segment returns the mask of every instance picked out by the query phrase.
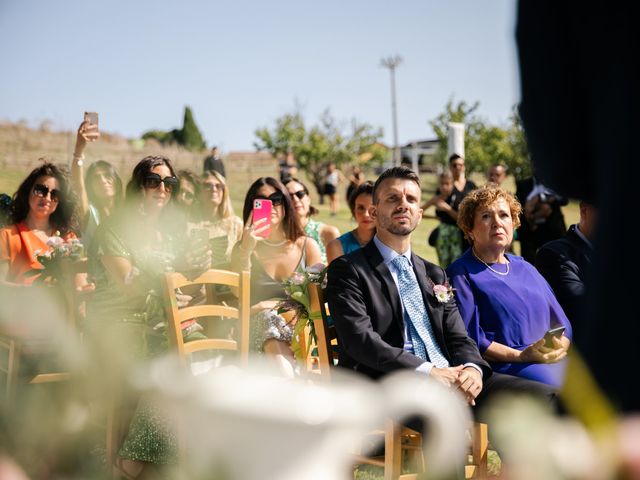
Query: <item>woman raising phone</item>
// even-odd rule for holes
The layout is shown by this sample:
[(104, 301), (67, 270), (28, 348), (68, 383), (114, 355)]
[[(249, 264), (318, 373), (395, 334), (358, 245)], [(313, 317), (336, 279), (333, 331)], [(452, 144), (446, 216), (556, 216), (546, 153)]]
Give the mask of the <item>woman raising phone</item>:
[[(252, 344), (255, 349), (275, 358), (285, 376), (294, 376), (295, 359), (290, 347), (294, 327), (274, 311), (277, 301), (273, 298), (284, 298), (285, 294), (282, 282), (306, 267), (320, 262), (320, 251), (318, 245), (313, 239), (306, 237), (293, 208), (289, 194), (282, 183), (271, 177), (261, 177), (251, 185), (246, 195), (243, 208), (244, 227), (241, 240), (236, 244), (232, 253), (232, 269), (236, 271), (251, 270), (252, 336)], [(269, 217), (253, 222), (254, 200), (270, 200), (272, 207)]]

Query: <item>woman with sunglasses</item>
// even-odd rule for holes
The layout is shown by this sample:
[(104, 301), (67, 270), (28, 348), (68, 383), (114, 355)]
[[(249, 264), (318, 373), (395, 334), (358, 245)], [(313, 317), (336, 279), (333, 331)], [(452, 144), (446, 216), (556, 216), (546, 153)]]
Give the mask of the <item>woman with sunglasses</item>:
[(234, 214), (225, 177), (215, 170), (208, 170), (201, 175), (198, 188), (199, 192), (197, 201), (195, 221), (189, 223), (189, 230), (202, 229), (207, 231), (212, 252), (213, 265), (217, 268), (229, 268), (233, 246), (241, 239), (243, 225), (242, 220)]
[[(286, 297), (282, 281), (310, 266), (321, 262), (320, 251), (317, 243), (305, 235), (293, 207), (290, 196), (282, 183), (271, 177), (262, 177), (255, 181), (250, 187), (245, 198), (243, 209), (244, 227), (241, 240), (236, 245), (232, 253), (232, 269), (236, 271), (251, 270), (251, 282), (252, 322), (251, 326), (252, 344), (256, 350), (275, 357), (284, 375), (289, 377), (294, 375), (295, 359), (290, 347), (294, 327), (274, 311), (278, 299)], [(253, 204), (255, 199), (266, 199), (272, 202), (271, 218), (252, 223)]]
[(326, 246), (333, 240), (337, 238), (340, 234), (339, 230), (334, 226), (313, 220), (311, 216), (317, 214), (318, 210), (311, 205), (309, 191), (305, 185), (297, 178), (288, 178), (284, 182), (291, 198), (293, 206), (300, 219), (300, 222), (304, 230), (306, 235), (314, 239), (318, 244), (320, 248), (322, 263), (327, 263)]
[[(206, 242), (190, 246), (186, 236), (186, 224), (180, 214), (176, 215), (173, 206), (179, 187), (178, 179), (169, 159), (157, 156), (149, 156), (141, 160), (136, 166), (126, 189), (126, 204), (122, 211), (99, 226), (90, 250), (90, 269), (95, 277), (96, 289), (88, 303), (85, 338), (94, 356), (96, 368), (101, 368), (100, 387), (117, 391), (126, 376), (140, 361), (166, 352), (165, 320), (162, 300), (159, 296), (162, 276), (167, 271), (202, 271), (210, 266), (210, 258)], [(135, 478), (156, 466), (176, 462), (175, 439), (167, 424), (167, 417), (151, 401), (141, 401), (138, 405), (126, 438), (120, 450), (116, 466), (129, 478)], [(185, 340), (204, 337), (198, 332), (184, 332)]]
[(87, 144), (99, 140), (100, 134), (97, 126), (86, 120), (80, 124), (77, 132), (76, 141), (71, 168), (71, 175), (73, 187), (79, 198), (79, 214), (81, 222), (82, 242), (88, 246), (99, 223), (108, 217), (121, 207), (124, 195), (122, 182), (116, 170), (110, 163), (103, 160), (99, 160), (91, 164), (83, 175), (84, 153)]
[(373, 237), (376, 231), (375, 222), (369, 213), (369, 208), (372, 204), (373, 183), (369, 180), (355, 187), (349, 199), (349, 206), (352, 216), (357, 221), (357, 227), (351, 231), (344, 234), (329, 243), (327, 247), (327, 254), (328, 262), (331, 263), (334, 259), (358, 249), (368, 243)]
[(197, 175), (189, 169), (184, 169), (177, 172), (180, 184), (179, 192), (176, 198), (177, 203), (182, 207), (189, 218), (194, 214), (193, 208), (199, 194), (199, 184)]
[(51, 237), (59, 236), (68, 241), (76, 236), (74, 230), (79, 226), (75, 215), (76, 197), (72, 192), (66, 173), (52, 163), (45, 163), (32, 171), (19, 187), (13, 198), (10, 213), (11, 224), (0, 230), (0, 285), (15, 287), (30, 286), (37, 277), (32, 271), (44, 268), (36, 259), (36, 254), (43, 254), (52, 249), (48, 244)]

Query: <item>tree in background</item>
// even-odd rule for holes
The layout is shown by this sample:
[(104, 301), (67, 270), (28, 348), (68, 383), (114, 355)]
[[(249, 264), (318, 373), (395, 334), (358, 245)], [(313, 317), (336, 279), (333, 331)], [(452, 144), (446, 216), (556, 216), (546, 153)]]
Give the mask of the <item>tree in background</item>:
[(174, 129), (170, 131), (154, 130), (147, 131), (142, 135), (142, 139), (146, 140), (150, 139), (154, 139), (164, 145), (175, 143), (184, 147), (189, 150), (196, 151), (201, 151), (206, 148), (206, 144), (200, 131), (196, 124), (190, 107), (185, 106), (183, 120), (183, 125), (181, 129)]
[(519, 179), (530, 175), (531, 171), (529, 155), (524, 134), (516, 108), (514, 107), (509, 126), (505, 128), (489, 124), (476, 113), (479, 107), (479, 102), (469, 105), (463, 100), (454, 105), (454, 100), (449, 100), (445, 107), (445, 111), (429, 122), (439, 141), (439, 149), (435, 156), (436, 162), (447, 165), (448, 129), (448, 122), (457, 122), (465, 124), (465, 163), (468, 171), (485, 172), (492, 163), (504, 163), (508, 168), (510, 173)]
[(276, 157), (292, 152), (300, 168), (304, 169), (308, 177), (315, 186), (319, 194), (322, 194), (324, 167), (328, 162), (333, 161), (338, 168), (355, 163), (380, 164), (386, 157), (386, 148), (379, 143), (383, 133), (382, 129), (352, 120), (350, 129), (345, 128), (343, 123), (336, 121), (328, 109), (322, 114), (317, 124), (308, 127), (298, 107), (292, 113), (288, 113), (276, 119), (273, 129), (265, 127), (254, 130), (257, 140), (254, 145), (257, 150), (266, 150)]

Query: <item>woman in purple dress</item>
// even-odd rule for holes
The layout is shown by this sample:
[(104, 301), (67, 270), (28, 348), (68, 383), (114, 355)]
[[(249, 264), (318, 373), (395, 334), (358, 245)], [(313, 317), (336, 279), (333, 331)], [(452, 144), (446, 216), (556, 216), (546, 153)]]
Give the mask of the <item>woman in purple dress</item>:
[[(535, 380), (554, 386), (561, 386), (564, 375), (566, 354), (571, 342), (571, 326), (548, 284), (533, 266), (520, 257), (507, 253), (513, 238), (513, 230), (518, 227), (521, 206), (512, 195), (499, 187), (489, 184), (470, 193), (461, 203), (457, 223), (472, 246), (446, 270), (455, 289), (456, 300), (469, 334), (477, 343), (480, 351), (495, 371)], [(565, 327), (564, 334), (546, 343), (544, 337), (546, 331), (561, 326)]]

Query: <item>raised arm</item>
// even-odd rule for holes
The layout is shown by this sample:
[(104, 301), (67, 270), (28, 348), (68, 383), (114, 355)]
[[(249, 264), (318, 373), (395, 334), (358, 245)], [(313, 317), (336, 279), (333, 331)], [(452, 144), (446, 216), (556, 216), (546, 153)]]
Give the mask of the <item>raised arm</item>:
[(84, 153), (87, 143), (92, 142), (98, 139), (100, 135), (97, 125), (90, 124), (88, 121), (83, 121), (79, 126), (76, 137), (76, 142), (73, 155), (71, 167), (71, 178), (72, 184), (80, 200), (80, 212), (82, 221), (85, 220), (89, 212), (89, 200), (87, 194), (84, 176)]

